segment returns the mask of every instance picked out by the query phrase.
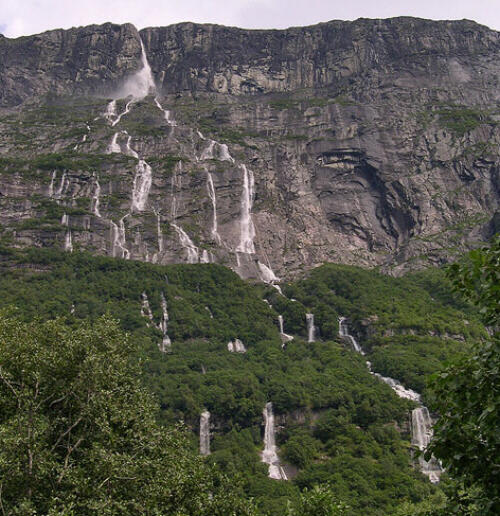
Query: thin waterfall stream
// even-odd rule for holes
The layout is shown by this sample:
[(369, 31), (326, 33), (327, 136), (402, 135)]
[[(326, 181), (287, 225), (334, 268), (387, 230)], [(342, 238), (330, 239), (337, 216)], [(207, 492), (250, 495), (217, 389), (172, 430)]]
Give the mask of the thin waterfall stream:
[[(411, 443), (422, 452), (426, 449), (432, 437), (432, 421), (427, 407), (423, 406), (421, 402), (421, 396), (414, 391), (405, 387), (399, 382), (392, 378), (383, 376), (378, 373), (372, 371), (371, 364), (368, 360), (366, 363), (371, 374), (390, 386), (399, 397), (411, 400), (421, 405), (411, 411)], [(427, 462), (421, 453), (418, 458), (421, 472), (427, 476), (432, 483), (438, 483), (443, 470), (438, 460), (433, 457)], [(356, 340), (349, 332), (349, 328), (345, 317), (339, 317), (339, 336), (348, 341), (355, 352), (366, 355)]]

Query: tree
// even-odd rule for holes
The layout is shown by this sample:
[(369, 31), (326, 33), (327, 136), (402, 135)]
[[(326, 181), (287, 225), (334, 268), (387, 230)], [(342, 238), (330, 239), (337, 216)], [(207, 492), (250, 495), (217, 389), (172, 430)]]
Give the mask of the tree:
[(298, 502), (294, 504), (289, 503), (288, 512), (288, 516), (342, 516), (347, 514), (348, 506), (337, 500), (334, 494), (327, 484), (317, 485), (310, 489), (305, 488), (300, 495)]
[(67, 327), (61, 320), (27, 323), (3, 314), (0, 318), (0, 513), (4, 515), (132, 515), (250, 515), (254, 513), (251, 505), (239, 498), (229, 482), (202, 459), (189, 450), (186, 433), (182, 430), (162, 428), (155, 422), (156, 404), (140, 384), (140, 366), (131, 359), (136, 354), (131, 342), (114, 321), (104, 316), (92, 326), (84, 322), (73, 328)]
[(491, 337), (476, 347), (471, 354), (457, 361), (435, 377), (431, 386), (433, 393), (432, 408), (441, 415), (435, 427), (435, 435), (427, 454), (433, 453), (441, 459), (446, 470), (466, 488), (468, 494), (460, 493), (458, 487), (451, 502), (453, 513), (465, 514), (461, 500), (466, 500), (469, 505), (472, 497), (478, 514), (500, 514), (500, 434), (498, 430), (500, 411), (500, 336), (498, 332), (500, 321), (500, 239), (497, 235), (490, 246), (470, 252), (465, 260), (455, 264), (450, 268), (449, 275), (455, 288), (467, 299), (477, 305), (486, 322), (493, 328)]

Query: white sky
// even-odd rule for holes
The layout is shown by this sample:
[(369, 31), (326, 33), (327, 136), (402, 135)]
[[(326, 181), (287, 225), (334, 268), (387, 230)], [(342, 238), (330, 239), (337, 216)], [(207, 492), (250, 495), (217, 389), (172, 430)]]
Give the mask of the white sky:
[(471, 19), (500, 31), (500, 0), (0, 0), (0, 33), (10, 37), (37, 33), (56, 28), (66, 28), (110, 21), (117, 23), (132, 22), (138, 29), (150, 26), (162, 26), (185, 21), (212, 23), (250, 28), (281, 28), (314, 24), (334, 19), (351, 20), (362, 17), (369, 18), (384, 18), (398, 16), (412, 16), (435, 19)]

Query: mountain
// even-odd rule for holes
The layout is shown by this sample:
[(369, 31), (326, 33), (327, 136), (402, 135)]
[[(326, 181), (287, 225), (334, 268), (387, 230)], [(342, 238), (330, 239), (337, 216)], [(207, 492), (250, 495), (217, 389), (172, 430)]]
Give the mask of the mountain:
[(397, 274), (416, 266), (443, 263), (488, 237), (499, 227), (500, 168), (497, 149), (500, 143), (498, 82), (500, 34), (470, 21), (438, 22), (409, 18), (382, 20), (333, 21), (309, 27), (280, 30), (251, 30), (187, 23), (138, 31), (131, 25), (105, 24), (12, 39), (0, 37), (0, 194), (2, 242), (7, 245), (85, 249), (94, 253), (164, 264), (179, 262), (215, 262), (230, 266), (243, 277), (275, 282), (280, 278), (293, 278), (325, 261), (379, 267)]

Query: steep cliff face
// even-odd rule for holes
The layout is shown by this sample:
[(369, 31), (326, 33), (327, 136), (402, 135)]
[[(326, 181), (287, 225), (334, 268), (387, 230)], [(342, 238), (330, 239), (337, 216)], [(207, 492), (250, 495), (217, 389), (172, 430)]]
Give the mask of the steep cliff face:
[[(499, 34), (471, 22), (436, 22), (405, 18), (328, 23), (283, 31), (252, 31), (209, 25), (182, 24), (138, 31), (130, 25), (107, 25), (52, 32), (16, 40), (0, 39), (0, 141), (1, 163), (0, 198), (3, 239), (25, 244), (88, 248), (94, 252), (164, 263), (180, 261), (215, 261), (232, 266), (244, 276), (268, 280), (290, 276), (326, 261), (382, 266), (396, 270), (420, 263), (439, 263), (485, 238), (496, 226), (500, 188)], [(122, 97), (131, 92), (137, 96), (112, 103), (102, 96)]]

